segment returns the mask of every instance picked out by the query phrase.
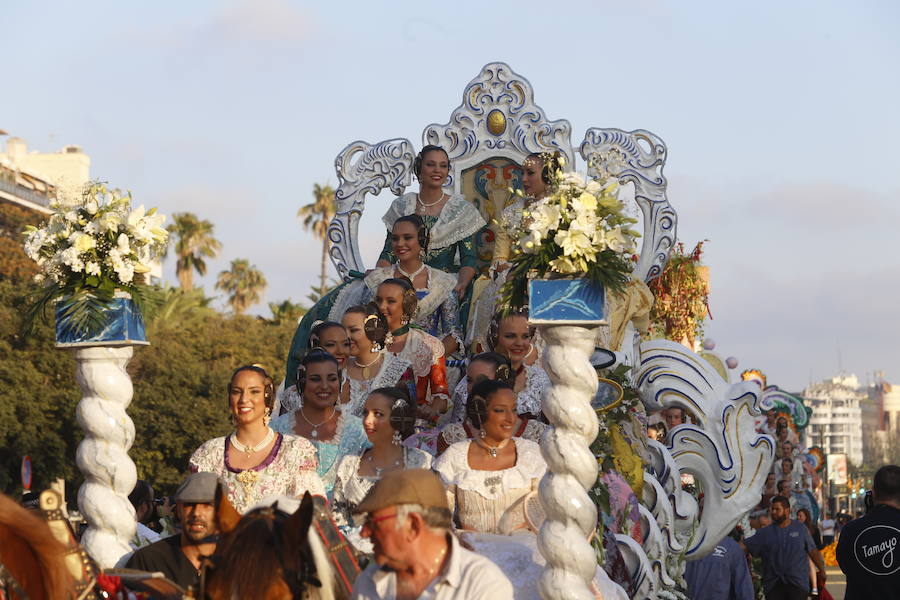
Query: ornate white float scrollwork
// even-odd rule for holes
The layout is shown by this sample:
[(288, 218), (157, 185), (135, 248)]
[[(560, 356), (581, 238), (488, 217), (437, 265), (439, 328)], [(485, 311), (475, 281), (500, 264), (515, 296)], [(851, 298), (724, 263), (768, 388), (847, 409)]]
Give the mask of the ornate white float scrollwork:
[(533, 152), (560, 151), (572, 165), (574, 161), (574, 152), (571, 145), (571, 124), (566, 120), (549, 121), (541, 108), (534, 103), (533, 89), (528, 80), (516, 73), (505, 63), (493, 62), (484, 66), (479, 75), (468, 84), (463, 94), (462, 104), (453, 111), (447, 124), (430, 124), (423, 133), (423, 143), (443, 146), (455, 164), (448, 185), (452, 185), (455, 192), (460, 193), (459, 173), (489, 157), (502, 156), (519, 162), (525, 156)]
[[(687, 410), (696, 422), (678, 426), (669, 433), (668, 448), (654, 445), (658, 457), (653, 466), (654, 474), (669, 495), (676, 491), (676, 501), (683, 500), (679, 480), (681, 473), (691, 473), (704, 495), (704, 508), (698, 519), (692, 503), (673, 507), (676, 518), (696, 522), (684, 552), (688, 560), (706, 555), (744, 514), (757, 504), (774, 454), (773, 438), (755, 431), (755, 420), (761, 413), (763, 403), (759, 387), (753, 382), (727, 383), (708, 361), (679, 344), (665, 340), (655, 340), (641, 345), (641, 361), (636, 373), (636, 382), (642, 398), (666, 407), (677, 406)], [(678, 545), (670, 545), (670, 552), (680, 551)], [(673, 465), (665, 455), (670, 453)]]
[(612, 128), (606, 129), (592, 128), (587, 131), (579, 150), (583, 159), (588, 162), (588, 173), (593, 176), (614, 176), (624, 183), (632, 182), (635, 188), (635, 199), (643, 214), (645, 226), (639, 262), (634, 271), (635, 275), (648, 282), (660, 274), (675, 243), (677, 218), (674, 210), (669, 203), (666, 194), (667, 181), (663, 173), (667, 152), (665, 143), (657, 135), (645, 130), (626, 131)]
[(329, 254), (341, 278), (347, 278), (350, 270), (363, 271), (365, 267), (359, 252), (359, 246), (357, 242), (358, 225), (365, 203), (366, 194), (377, 195), (383, 188), (388, 188), (396, 195), (400, 195), (410, 182), (412, 167), (415, 155), (411, 143), (405, 139), (391, 139), (373, 145), (359, 140), (346, 146), (336, 158), (335, 163), (339, 186), (335, 194), (336, 214), (326, 231), (331, 245)]

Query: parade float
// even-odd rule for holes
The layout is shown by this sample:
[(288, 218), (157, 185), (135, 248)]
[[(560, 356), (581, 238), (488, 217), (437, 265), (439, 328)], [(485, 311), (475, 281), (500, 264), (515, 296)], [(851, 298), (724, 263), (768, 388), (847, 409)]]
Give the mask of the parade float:
[[(435, 144), (446, 150), (451, 166), (445, 190), (471, 201), (489, 225), (478, 235), (477, 250), (484, 275), (489, 264), (500, 212), (514, 201), (525, 157), (532, 153), (559, 153), (563, 180), (581, 171), (580, 181), (597, 194), (614, 183), (636, 222), (639, 248), (630, 256), (630, 273), (610, 286), (591, 274), (591, 248), (580, 255), (556, 241), (569, 263), (522, 270), (528, 281), (531, 316), (543, 343), (543, 365), (554, 385), (544, 400), (544, 412), (552, 426), (540, 445), (549, 469), (539, 488), (545, 516), (538, 543), (547, 565), (539, 586), (543, 598), (593, 598), (589, 582), (598, 564), (633, 598), (684, 598), (684, 562), (705, 556), (758, 502), (774, 453), (772, 437), (756, 432), (757, 420), (766, 407), (763, 389), (752, 381), (733, 380), (723, 360), (696, 353), (681, 343), (649, 336), (649, 285), (662, 274), (676, 242), (677, 215), (666, 196), (666, 144), (651, 131), (589, 128), (578, 145), (573, 145), (571, 124), (563, 119), (551, 120), (535, 102), (532, 85), (503, 62), (488, 63), (464, 89), (463, 100), (446, 123), (426, 126), (421, 145)], [(370, 198), (386, 190), (399, 197), (411, 185), (416, 146), (407, 139), (350, 142), (336, 157), (336, 214), (327, 231), (332, 262), (345, 283), (367, 271), (358, 243), (360, 220)], [(694, 421), (672, 429), (665, 444), (647, 438), (645, 414), (672, 406), (685, 408)], [(297, 330), (300, 338), (315, 319), (328, 319), (332, 307), (322, 302), (311, 310)], [(286, 373), (292, 373), (304, 345), (295, 339)], [(691, 490), (683, 489), (682, 477), (692, 477)]]

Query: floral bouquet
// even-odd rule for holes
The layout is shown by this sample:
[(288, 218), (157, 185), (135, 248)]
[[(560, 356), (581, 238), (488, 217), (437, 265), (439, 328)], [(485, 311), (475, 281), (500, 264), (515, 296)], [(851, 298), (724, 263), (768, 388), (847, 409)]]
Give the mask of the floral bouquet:
[(26, 254), (37, 262), (42, 271), (34, 277), (43, 287), (26, 316), (26, 327), (31, 328), (38, 314), (45, 318), (48, 305), (57, 300), (62, 302), (58, 309), (77, 333), (89, 335), (103, 327), (104, 310), (118, 291), (128, 292), (140, 309), (144, 296), (141, 289), (144, 274), (150, 271), (150, 263), (166, 248), (168, 233), (162, 226), (165, 216), (156, 213), (156, 208), (146, 211), (142, 205), (132, 210), (130, 194), (108, 189), (100, 182), (90, 182), (77, 194), (63, 194), (49, 204), (54, 213), (41, 227), (28, 227), (24, 232)]
[(628, 280), (633, 266), (630, 260), (635, 248), (635, 239), (641, 235), (628, 227), (638, 221), (625, 214), (623, 205), (617, 197), (618, 181), (614, 178), (588, 180), (574, 172), (564, 173), (560, 170), (556, 173), (552, 193), (525, 208), (521, 227), (510, 232), (515, 252), (502, 294), (508, 307), (526, 306), (527, 279), (532, 278), (584, 277), (613, 291), (620, 290)]

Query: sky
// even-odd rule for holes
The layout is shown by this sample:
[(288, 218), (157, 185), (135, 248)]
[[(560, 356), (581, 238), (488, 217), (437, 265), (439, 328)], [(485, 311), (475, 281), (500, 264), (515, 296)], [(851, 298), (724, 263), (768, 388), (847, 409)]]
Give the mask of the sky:
[[(792, 391), (846, 369), (866, 381), (879, 369), (889, 381), (900, 383), (900, 321), (896, 316), (900, 283), (897, 248), (900, 189), (900, 76), (900, 4), (893, 2), (607, 2), (299, 2), (284, 0), (17, 2), (2, 0), (0, 128), (27, 141), (30, 149), (48, 152), (77, 143), (92, 157), (91, 175), (132, 191), (137, 202), (165, 213), (190, 211), (212, 222), (224, 249), (198, 281), (212, 295), (216, 274), (240, 257), (261, 268), (269, 283), (265, 301), (304, 300), (317, 278), (322, 245), (302, 228), (295, 211), (312, 200), (313, 183), (337, 185), (333, 159), (349, 142), (404, 137), (419, 148), (424, 127), (446, 122), (467, 85), (487, 62), (502, 61), (530, 81), (548, 118), (570, 120), (576, 145), (590, 126), (650, 130), (667, 142), (668, 199), (678, 213), (678, 236), (688, 247), (707, 238), (704, 259), (711, 269), (711, 319), (705, 329), (721, 355), (738, 357), (740, 368), (762, 368), (771, 383)], [(390, 197), (370, 198), (362, 221), (360, 245), (369, 267), (384, 237), (380, 219)], [(172, 258), (165, 265), (166, 280), (176, 283)], [(267, 315), (265, 302), (253, 310)]]

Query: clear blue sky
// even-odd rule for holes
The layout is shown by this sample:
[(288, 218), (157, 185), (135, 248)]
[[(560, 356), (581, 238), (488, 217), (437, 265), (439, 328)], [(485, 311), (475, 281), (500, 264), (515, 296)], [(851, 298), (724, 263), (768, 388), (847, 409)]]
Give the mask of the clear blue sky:
[[(900, 177), (900, 76), (900, 10), (896, 2), (569, 2), (293, 2), (286, 0), (192, 2), (3, 2), (1, 127), (43, 152), (78, 143), (92, 156), (92, 175), (133, 191), (138, 201), (167, 213), (188, 210), (213, 221), (225, 248), (202, 282), (211, 294), (215, 275), (236, 257), (247, 258), (263, 270), (270, 283), (267, 300), (304, 299), (317, 274), (319, 244), (300, 228), (295, 210), (311, 199), (312, 183), (335, 182), (333, 158), (349, 141), (407, 137), (418, 147), (425, 125), (446, 121), (468, 82), (487, 61), (503, 60), (533, 83), (537, 101), (551, 118), (569, 119), (576, 143), (588, 127), (645, 128), (664, 138), (668, 146), (669, 199), (679, 213), (679, 235), (688, 245), (708, 237), (707, 260), (712, 269), (712, 321), (706, 328), (721, 352), (769, 373), (770, 381), (792, 390), (837, 372), (839, 344), (844, 368), (862, 376), (879, 368), (900, 384), (900, 328), (896, 314), (900, 282), (896, 247)], [(380, 197), (364, 217), (364, 250), (377, 247), (386, 199)]]

